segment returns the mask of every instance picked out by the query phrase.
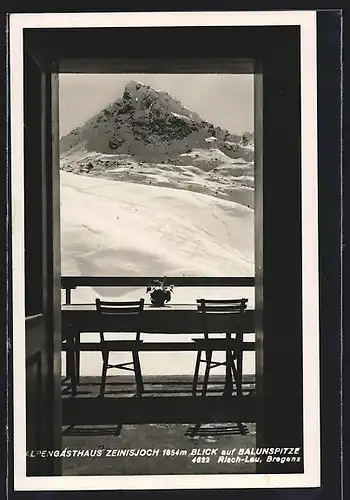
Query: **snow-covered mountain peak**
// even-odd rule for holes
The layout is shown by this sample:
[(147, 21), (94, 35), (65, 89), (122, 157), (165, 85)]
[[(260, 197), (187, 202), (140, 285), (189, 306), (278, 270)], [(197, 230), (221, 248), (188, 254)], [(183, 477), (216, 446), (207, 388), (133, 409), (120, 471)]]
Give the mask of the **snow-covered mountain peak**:
[(253, 135), (249, 133), (233, 134), (203, 119), (195, 112), (187, 108), (175, 97), (167, 92), (157, 90), (137, 80), (130, 80), (124, 88), (122, 96), (93, 117), (83, 126), (76, 129), (61, 139), (61, 168), (67, 171), (95, 176), (106, 176), (142, 184), (164, 185), (206, 193), (252, 206), (253, 202), (253, 193), (252, 189), (254, 164), (254, 152)]
[(242, 134), (232, 134), (227, 131), (204, 120), (195, 112), (187, 108), (177, 98), (165, 91), (159, 91), (137, 80), (131, 80), (126, 85), (122, 96), (88, 121), (81, 127), (77, 128), (61, 139), (61, 153), (66, 155), (78, 151), (83, 151), (107, 154), (128, 154), (141, 159), (153, 157), (167, 163), (169, 158), (175, 159), (181, 154), (193, 149), (211, 147), (207, 139), (212, 138), (216, 139), (215, 147), (221, 150), (229, 157), (234, 159), (241, 158), (247, 161), (253, 161), (253, 149), (245, 147)]

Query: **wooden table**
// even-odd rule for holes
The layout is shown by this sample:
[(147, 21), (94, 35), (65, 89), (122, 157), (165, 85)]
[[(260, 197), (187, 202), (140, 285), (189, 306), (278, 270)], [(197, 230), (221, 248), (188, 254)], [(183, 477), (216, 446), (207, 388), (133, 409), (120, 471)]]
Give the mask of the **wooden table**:
[[(80, 334), (87, 332), (98, 332), (102, 330), (106, 332), (116, 332), (115, 317), (109, 316), (101, 317), (96, 310), (95, 304), (72, 304), (61, 306), (62, 314), (62, 341), (66, 342), (64, 349), (67, 353), (67, 375), (73, 380), (72, 374), (79, 378), (79, 351), (100, 351), (99, 342), (80, 342)], [(169, 335), (169, 340), (173, 334), (190, 334), (203, 333), (203, 330), (196, 304), (171, 304), (160, 307), (156, 307), (146, 304), (143, 312), (141, 333)], [(141, 344), (140, 351), (197, 351), (198, 349), (194, 342), (170, 342), (145, 342)], [(235, 315), (231, 317), (230, 329), (233, 333), (239, 326), (242, 333), (254, 333), (254, 310), (248, 308), (241, 319), (238, 314), (236, 318), (240, 320), (240, 325), (235, 324)], [(207, 318), (209, 331), (213, 333), (221, 333), (227, 330), (227, 317), (221, 313), (216, 313)], [(119, 316), (118, 321), (118, 332), (136, 332), (135, 316)], [(229, 367), (226, 371), (225, 388), (226, 392), (232, 391), (232, 376)], [(255, 351), (255, 342), (246, 342), (242, 340), (242, 351)]]

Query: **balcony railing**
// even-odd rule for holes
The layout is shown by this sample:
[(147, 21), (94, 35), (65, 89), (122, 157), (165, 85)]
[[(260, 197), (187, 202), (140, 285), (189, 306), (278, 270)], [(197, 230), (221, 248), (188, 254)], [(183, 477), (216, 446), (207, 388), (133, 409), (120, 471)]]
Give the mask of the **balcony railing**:
[[(157, 277), (113, 277), (71, 276), (63, 276), (61, 279), (61, 289), (65, 290), (65, 304), (71, 304), (72, 293), (71, 292), (79, 287), (146, 287), (156, 280), (163, 280), (165, 276)], [(255, 277), (246, 277), (167, 277), (167, 284), (171, 284), (177, 287), (254, 287), (255, 283)]]

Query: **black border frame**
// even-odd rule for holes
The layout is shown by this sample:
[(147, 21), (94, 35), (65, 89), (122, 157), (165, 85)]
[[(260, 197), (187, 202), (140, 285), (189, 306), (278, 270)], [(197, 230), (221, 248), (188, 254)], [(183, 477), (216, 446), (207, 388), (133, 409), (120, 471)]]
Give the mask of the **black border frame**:
[[(342, 172), (341, 165), (341, 77), (341, 12), (318, 12), (318, 99), (319, 133), (319, 193), (320, 239), (321, 347), (322, 376), (321, 381), (322, 403), (322, 487), (317, 490), (300, 489), (266, 490), (237, 490), (233, 493), (240, 498), (247, 498), (246, 495), (257, 495), (261, 498), (279, 498), (284, 496), (288, 498), (335, 498), (341, 490), (340, 464), (338, 460), (340, 453), (340, 434), (338, 430), (342, 428), (340, 402), (341, 345), (342, 341), (340, 334), (342, 326), (341, 319), (341, 285), (340, 274), (342, 262), (341, 247)], [(186, 491), (187, 495), (206, 497), (220, 491), (220, 494), (230, 494), (230, 490)], [(30, 498), (38, 498), (38, 492), (11, 492), (18, 496)], [(119, 496), (144, 494), (144, 492), (118, 492)], [(94, 498), (95, 491), (83, 491), (84, 497)], [(185, 494), (184, 490), (168, 491), (168, 495)], [(50, 494), (56, 498), (65, 493), (58, 491)], [(104, 491), (105, 496), (111, 498), (114, 492)], [(152, 491), (151, 495), (162, 495), (163, 491)], [(70, 493), (77, 499), (79, 491)], [(39, 492), (42, 497), (48, 493)], [(327, 412), (327, 408), (332, 408), (332, 412)], [(337, 440), (333, 439), (336, 431)]]

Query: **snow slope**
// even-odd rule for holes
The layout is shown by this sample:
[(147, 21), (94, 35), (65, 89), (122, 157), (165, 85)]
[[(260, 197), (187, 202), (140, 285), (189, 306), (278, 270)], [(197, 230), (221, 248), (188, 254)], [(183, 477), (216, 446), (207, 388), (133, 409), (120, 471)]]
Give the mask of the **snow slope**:
[(61, 182), (62, 252), (64, 256), (62, 274), (125, 276), (165, 275), (204, 276), (245, 276), (254, 274), (253, 263), (253, 210), (241, 205), (193, 192), (86, 177), (61, 171)]
[(176, 159), (169, 159), (165, 162), (141, 161), (130, 155), (124, 154), (106, 154), (76, 150), (70, 154), (61, 157), (61, 169), (65, 171), (83, 175), (146, 185), (170, 187), (174, 189), (190, 190), (194, 192), (210, 195), (224, 200), (231, 201), (250, 207), (254, 207), (254, 163), (239, 159), (232, 159), (216, 148), (208, 149), (196, 148), (187, 153), (180, 154)]

